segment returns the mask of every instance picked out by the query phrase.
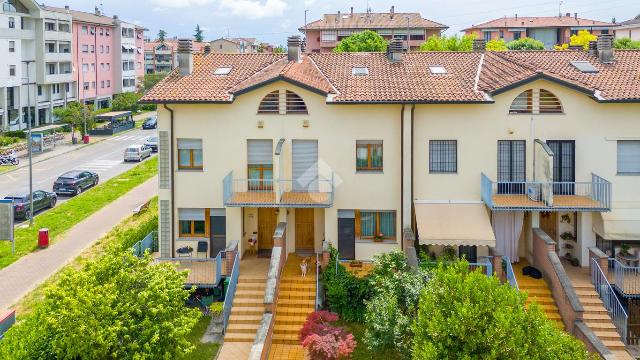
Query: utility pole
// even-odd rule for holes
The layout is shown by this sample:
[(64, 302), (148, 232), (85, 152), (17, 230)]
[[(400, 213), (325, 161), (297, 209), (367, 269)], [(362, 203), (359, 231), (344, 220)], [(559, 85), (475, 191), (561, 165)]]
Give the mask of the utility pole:
[(31, 121), (30, 90), (31, 84), (30, 80), (29, 71), (30, 64), (35, 62), (35, 60), (26, 60), (22, 62), (26, 63), (27, 93), (27, 121), (28, 133), (27, 138), (28, 148), (29, 170), (29, 227), (33, 226), (33, 179), (32, 156), (32, 130)]

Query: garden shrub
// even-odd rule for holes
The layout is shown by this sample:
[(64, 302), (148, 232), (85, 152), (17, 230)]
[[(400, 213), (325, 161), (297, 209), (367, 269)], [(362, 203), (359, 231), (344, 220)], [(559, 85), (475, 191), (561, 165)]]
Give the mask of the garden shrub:
[(544, 50), (544, 43), (536, 39), (530, 38), (525, 37), (520, 39), (509, 42), (506, 45), (509, 50)]
[(362, 321), (364, 317), (365, 306), (364, 301), (370, 297), (371, 291), (368, 277), (363, 278), (359, 278), (351, 273), (340, 263), (336, 264), (338, 260), (338, 253), (336, 249), (331, 246), (329, 263), (322, 275), (322, 279), (326, 289), (326, 297), (330, 309), (339, 314), (341, 318), (347, 321)]
[(338, 321), (339, 317), (337, 314), (326, 311), (318, 311), (308, 315), (307, 319), (300, 332), (299, 339), (302, 345), (307, 351), (311, 359), (318, 360), (328, 360), (349, 359), (356, 346), (356, 342), (354, 336), (343, 328), (332, 326), (331, 323)]
[(7, 137), (23, 139), (26, 139), (26, 132), (22, 130), (16, 130), (14, 131), (6, 131), (2, 133), (2, 136)]
[(0, 136), (0, 147), (3, 147), (12, 145), (16, 143), (20, 142), (20, 139), (15, 137), (6, 137), (2, 136), (1, 138)]

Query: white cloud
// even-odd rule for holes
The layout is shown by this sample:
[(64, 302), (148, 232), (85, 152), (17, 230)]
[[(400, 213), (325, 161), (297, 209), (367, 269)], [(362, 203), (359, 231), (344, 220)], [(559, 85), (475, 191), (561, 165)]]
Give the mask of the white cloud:
[(156, 4), (160, 9), (165, 8), (182, 8), (196, 6), (201, 6), (210, 4), (214, 2), (214, 0), (152, 0), (152, 2)]
[(304, 3), (305, 6), (308, 7), (314, 5), (316, 2), (316, 0), (305, 0)]
[[(220, 7), (224, 10), (229, 11), (231, 14), (245, 17), (250, 19), (254, 19), (270, 17), (282, 16), (284, 12), (288, 7), (287, 3), (282, 0), (265, 0), (264, 2), (261, 0), (220, 0)], [(195, 1), (204, 1), (202, 0), (192, 0)]]

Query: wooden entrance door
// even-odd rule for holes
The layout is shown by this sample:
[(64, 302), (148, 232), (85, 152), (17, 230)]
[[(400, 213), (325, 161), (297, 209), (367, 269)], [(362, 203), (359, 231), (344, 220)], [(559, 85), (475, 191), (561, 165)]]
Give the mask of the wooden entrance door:
[(557, 225), (557, 212), (540, 212), (540, 228), (553, 240), (557, 243), (558, 242)]
[(258, 208), (258, 246), (259, 250), (268, 250), (273, 248), (273, 237), (275, 229), (277, 225), (277, 218), (276, 209), (270, 208)]
[(314, 250), (314, 209), (295, 209), (295, 234), (296, 250)]

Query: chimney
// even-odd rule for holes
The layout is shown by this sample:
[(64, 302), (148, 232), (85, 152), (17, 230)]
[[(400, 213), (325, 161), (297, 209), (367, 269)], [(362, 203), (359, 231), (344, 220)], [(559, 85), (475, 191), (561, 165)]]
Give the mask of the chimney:
[(95, 6), (94, 12), (95, 10), (95, 15), (99, 16), (101, 15), (100, 8), (99, 10), (98, 6)]
[(288, 53), (288, 61), (293, 62), (299, 62), (301, 58), (301, 40), (300, 36), (290, 36), (292, 37), (288, 37), (287, 41)]
[(395, 14), (395, 6), (392, 5), (390, 9), (390, 17), (392, 20)]
[(65, 10), (70, 10), (70, 9), (69, 5), (66, 5), (64, 6)]
[(206, 44), (205, 46), (204, 44), (204, 53), (205, 55), (210, 53), (211, 51), (211, 46), (210, 44)]
[(516, 21), (518, 19), (518, 15), (516, 12), (515, 17)]
[(341, 18), (341, 11), (338, 11), (337, 14), (336, 19), (336, 23), (340, 22)]
[(566, 13), (566, 17), (571, 17), (571, 13)]
[(574, 14), (574, 17), (577, 21), (578, 17), (578, 13), (576, 11)]
[(598, 57), (601, 63), (610, 63), (614, 61), (614, 56), (612, 44), (613, 40), (612, 41), (613, 36), (610, 34), (602, 34), (598, 36), (597, 43), (597, 49)]
[(113, 17), (113, 18), (116, 22), (119, 18), (117, 17), (119, 16), (114, 14)]
[(403, 41), (400, 39), (394, 39), (389, 42), (389, 44), (387, 50), (387, 57), (390, 62), (394, 63), (401, 62), (402, 60), (403, 46), (404, 48)]
[(192, 73), (193, 69), (192, 41), (191, 39), (179, 39), (178, 42), (177, 50), (178, 66), (180, 70), (180, 74), (184, 76)]
[(352, 6), (351, 5), (350, 12), (351, 17), (353, 17), (354, 13), (354, 7)]
[(486, 48), (486, 41), (483, 39), (474, 39), (473, 41), (472, 48), (473, 52), (485, 52)]
[[(597, 41), (590, 41), (589, 44), (588, 50), (588, 54), (593, 56), (597, 56), (598, 52), (598, 50)], [(580, 49), (583, 47), (579, 46), (578, 45), (578, 49)]]

